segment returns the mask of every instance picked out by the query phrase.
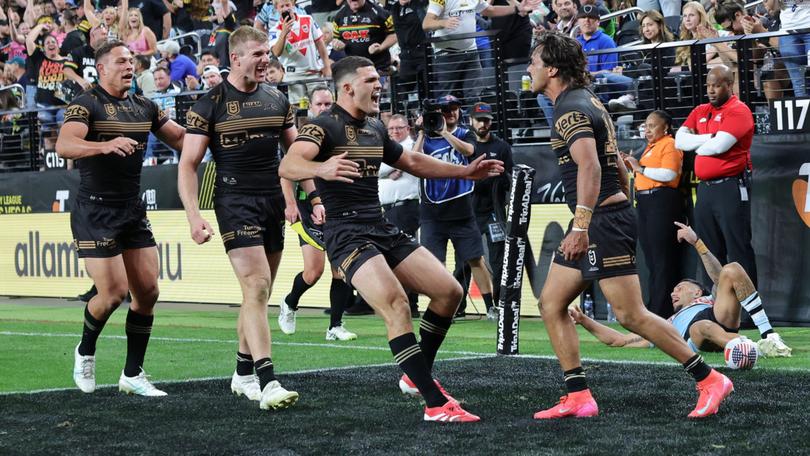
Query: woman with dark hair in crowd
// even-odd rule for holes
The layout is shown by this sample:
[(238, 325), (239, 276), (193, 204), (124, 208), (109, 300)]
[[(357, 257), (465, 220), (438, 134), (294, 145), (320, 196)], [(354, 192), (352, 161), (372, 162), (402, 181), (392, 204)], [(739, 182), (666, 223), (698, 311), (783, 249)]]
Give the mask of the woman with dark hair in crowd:
[(647, 306), (650, 311), (664, 318), (672, 316), (673, 308), (669, 293), (680, 280), (680, 246), (676, 237), (677, 228), (673, 222), (684, 222), (684, 197), (678, 189), (682, 169), (683, 153), (675, 148), (671, 116), (666, 111), (658, 110), (650, 113), (645, 122), (645, 134), (648, 144), (639, 161), (631, 155), (621, 154), (627, 166), (633, 171), (635, 178), (634, 183), (636, 192), (638, 223), (638, 237), (650, 274), (648, 280), (648, 299)]

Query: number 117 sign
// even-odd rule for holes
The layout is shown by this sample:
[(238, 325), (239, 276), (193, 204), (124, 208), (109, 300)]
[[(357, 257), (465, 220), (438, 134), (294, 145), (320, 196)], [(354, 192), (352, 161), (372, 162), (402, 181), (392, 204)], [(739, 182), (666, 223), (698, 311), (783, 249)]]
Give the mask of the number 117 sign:
[(771, 133), (806, 133), (810, 132), (810, 122), (808, 122), (808, 111), (810, 107), (810, 98), (797, 98), (793, 99), (783, 99), (770, 101), (770, 113)]

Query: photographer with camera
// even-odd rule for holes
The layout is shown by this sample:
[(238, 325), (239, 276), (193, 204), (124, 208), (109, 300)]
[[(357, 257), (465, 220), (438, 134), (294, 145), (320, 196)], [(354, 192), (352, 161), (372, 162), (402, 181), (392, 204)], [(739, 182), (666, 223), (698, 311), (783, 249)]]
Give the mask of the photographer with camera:
[[(492, 285), (491, 276), (485, 264), (482, 240), (478, 230), (472, 204), (474, 182), (463, 179), (423, 179), (420, 188), (421, 203), (420, 208), (421, 237), (420, 242), (444, 264), (446, 260), (447, 241), (451, 241), (456, 254), (456, 263), (468, 263), (488, 308), (492, 301)], [(423, 131), (419, 132), (414, 150), (420, 152), (419, 144), (424, 136), (424, 142), (421, 149), (427, 154), (446, 162), (464, 165), (468, 164), (474, 152), (475, 135), (470, 131), (459, 126), (461, 101), (451, 95), (445, 95), (434, 103), (426, 102), (424, 106)], [(462, 309), (456, 316), (465, 316)], [(457, 278), (463, 285), (467, 280)]]

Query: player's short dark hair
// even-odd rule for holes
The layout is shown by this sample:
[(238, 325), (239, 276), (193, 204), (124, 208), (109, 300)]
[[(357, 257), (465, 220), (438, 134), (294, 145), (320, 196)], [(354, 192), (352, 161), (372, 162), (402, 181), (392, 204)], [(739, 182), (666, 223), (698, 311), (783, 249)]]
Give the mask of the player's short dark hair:
[(537, 42), (530, 55), (538, 54), (545, 66), (557, 68), (558, 76), (564, 83), (573, 88), (586, 87), (590, 84), (591, 78), (586, 57), (579, 42), (573, 38), (557, 32), (546, 32), (538, 37)]
[(356, 56), (348, 56), (336, 62), (332, 67), (333, 78), (336, 84), (342, 83), (344, 79), (350, 76), (354, 76), (359, 68), (367, 67), (369, 66), (374, 67), (374, 63), (368, 58)]
[(334, 99), (332, 92), (327, 85), (323, 84), (319, 84), (315, 86), (310, 90), (309, 89), (308, 95), (310, 100), (313, 100), (315, 92), (324, 91), (328, 92)]
[(704, 284), (694, 279), (688, 278), (684, 278), (678, 283), (686, 282), (696, 286), (700, 289), (701, 293), (701, 296), (707, 296), (711, 295), (711, 289), (707, 288)]
[(127, 45), (123, 41), (117, 40), (107, 41), (100, 47), (96, 50), (95, 57), (96, 64), (102, 60), (107, 54), (111, 53), (114, 48), (123, 47), (127, 48)]
[(733, 22), (737, 13), (745, 14), (743, 6), (733, 1), (728, 1), (720, 3), (717, 7), (714, 14), (715, 21), (717, 24), (721, 24), (727, 21)]

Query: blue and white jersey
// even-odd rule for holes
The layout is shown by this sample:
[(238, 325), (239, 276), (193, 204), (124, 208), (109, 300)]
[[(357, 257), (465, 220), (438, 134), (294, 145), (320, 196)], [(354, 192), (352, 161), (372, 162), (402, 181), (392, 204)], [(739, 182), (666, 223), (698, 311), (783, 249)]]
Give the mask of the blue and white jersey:
[[(273, 2), (265, 3), (264, 4), (258, 14), (256, 15), (255, 20), (262, 22), (268, 32), (275, 28), (278, 24), (280, 20), (280, 13), (274, 7)], [(294, 12), (299, 15), (304, 15), (308, 14), (304, 10), (295, 5)]]
[[(446, 178), (438, 179), (423, 179), (422, 183), (424, 196), (429, 202), (437, 204), (452, 200), (472, 193), (474, 189), (474, 181), (464, 179)], [(468, 158), (452, 147), (448, 141), (440, 137), (436, 138), (426, 137), (423, 148), (425, 154), (446, 162), (463, 166), (469, 164)], [(471, 132), (464, 128), (459, 127), (451, 134), (462, 141), (474, 142), (474, 138), (470, 140)]]
[(682, 337), (687, 340), (689, 339), (687, 332), (689, 325), (698, 313), (708, 308), (713, 307), (714, 301), (711, 296), (704, 296), (696, 299), (688, 306), (681, 309), (669, 319), (671, 323)]

